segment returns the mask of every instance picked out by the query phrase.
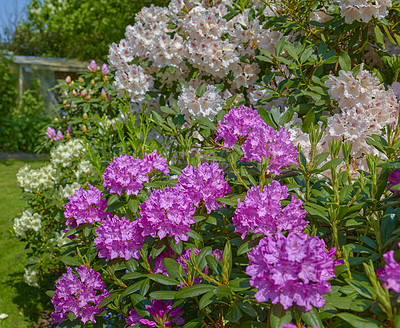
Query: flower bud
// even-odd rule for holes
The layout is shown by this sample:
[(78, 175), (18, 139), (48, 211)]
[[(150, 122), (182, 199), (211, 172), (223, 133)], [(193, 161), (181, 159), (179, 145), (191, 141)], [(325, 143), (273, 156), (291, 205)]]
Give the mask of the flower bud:
[(108, 78), (106, 74), (103, 78), (104, 83), (106, 83), (108, 80)]
[(88, 118), (88, 117), (87, 113), (84, 113), (82, 117), (83, 120), (87, 120)]
[(72, 139), (71, 138), (71, 137), (70, 133), (67, 133), (65, 138), (68, 140)]
[(79, 83), (83, 84), (84, 83), (84, 79), (81, 77), (80, 76), (78, 80), (79, 82)]
[(70, 85), (73, 86), (74, 85), (74, 81), (72, 81)]
[(86, 125), (83, 125), (82, 127), (82, 131), (83, 133), (87, 133), (87, 129)]
[(72, 81), (70, 76), (68, 76), (65, 78), (65, 82), (68, 84), (72, 83), (70, 82)]
[(57, 118), (58, 117), (54, 118), (54, 121), (56, 124), (59, 123), (59, 119)]
[(93, 78), (90, 83), (92, 86), (95, 85), (95, 80)]

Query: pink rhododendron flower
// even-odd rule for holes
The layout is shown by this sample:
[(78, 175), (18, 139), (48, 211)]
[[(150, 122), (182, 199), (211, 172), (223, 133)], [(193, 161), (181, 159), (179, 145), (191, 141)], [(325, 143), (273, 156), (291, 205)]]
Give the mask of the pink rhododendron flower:
[(109, 68), (108, 70), (107, 64), (103, 64), (101, 69), (101, 73), (104, 75), (108, 74), (109, 72)]
[(267, 236), (274, 234), (277, 231), (291, 231), (301, 233), (308, 224), (304, 219), (307, 212), (301, 209), (302, 201), (293, 195), (289, 204), (282, 208), (281, 201), (287, 199), (289, 195), (288, 190), (286, 186), (281, 186), (278, 182), (274, 180), (271, 185), (264, 186), (263, 191), (260, 190), (259, 186), (253, 187), (247, 193), (243, 202), (238, 198), (238, 206), (232, 219), (235, 226), (235, 232), (242, 233), (242, 240), (251, 229), (253, 233), (262, 233)]
[(85, 223), (90, 223), (99, 222), (106, 218), (109, 212), (104, 212), (107, 207), (107, 200), (102, 198), (103, 194), (100, 190), (93, 186), (89, 184), (89, 188), (86, 192), (83, 188), (76, 190), (75, 194), (71, 196), (69, 202), (66, 204), (65, 209), (64, 216), (67, 220), (66, 224), (72, 228)]
[(96, 60), (92, 60), (88, 66), (87, 67), (88, 70), (93, 73), (97, 71), (98, 69), (97, 65), (95, 61)]
[(125, 259), (126, 261), (131, 258), (140, 259), (140, 250), (144, 241), (142, 234), (142, 230), (138, 225), (138, 221), (134, 221), (132, 222), (124, 217), (120, 219), (116, 216), (105, 219), (96, 231), (97, 236), (94, 240), (99, 252), (98, 255), (101, 258), (105, 257), (107, 261), (120, 257)]
[(48, 127), (45, 134), (46, 134), (47, 137), (52, 140), (55, 138), (56, 138), (56, 134), (55, 129), (54, 129), (50, 127)]
[(181, 174), (178, 179), (177, 187), (181, 189), (184, 194), (185, 192), (197, 208), (203, 199), (208, 214), (213, 210), (218, 210), (221, 204), (214, 199), (225, 197), (228, 192), (229, 194), (230, 188), (228, 182), (224, 180), (224, 173), (217, 163), (214, 162), (210, 164), (206, 163), (200, 165), (196, 168), (190, 165), (188, 165), (185, 169), (181, 171)]
[(55, 324), (64, 321), (67, 317), (68, 313), (71, 312), (85, 324), (89, 321), (96, 322), (94, 315), (100, 313), (102, 309), (98, 309), (98, 306), (102, 300), (109, 296), (109, 294), (105, 287), (105, 283), (102, 281), (101, 274), (92, 269), (88, 269), (84, 264), (78, 268), (75, 269), (79, 276), (74, 275), (72, 270), (69, 266), (66, 272), (57, 280), (55, 293), (51, 301), (53, 304), (55, 309), (52, 315)]
[(145, 319), (140, 316), (134, 308), (129, 313), (129, 317), (125, 319), (128, 324), (132, 326), (142, 324), (148, 327), (170, 327), (174, 323), (179, 326), (184, 324), (184, 319), (181, 317), (184, 312), (181, 307), (172, 308), (172, 299), (165, 302), (162, 300), (153, 300), (151, 305), (145, 305), (146, 309), (152, 317), (153, 320)]
[(334, 268), (335, 264), (334, 257), (336, 249), (325, 250), (325, 244), (323, 240), (317, 237), (311, 237), (305, 234), (290, 233), (286, 238), (282, 233), (278, 232), (275, 236), (269, 236), (262, 239), (258, 245), (250, 251), (248, 256), (250, 260), (246, 273), (251, 277), (250, 281), (250, 285), (258, 289), (254, 297), (260, 302), (267, 302), (269, 299), (274, 304), (280, 303), (286, 310), (294, 304), (305, 307), (306, 311), (312, 310), (312, 306), (320, 308), (325, 305), (325, 301), (322, 295), (330, 292), (330, 285), (327, 281), (334, 276)]

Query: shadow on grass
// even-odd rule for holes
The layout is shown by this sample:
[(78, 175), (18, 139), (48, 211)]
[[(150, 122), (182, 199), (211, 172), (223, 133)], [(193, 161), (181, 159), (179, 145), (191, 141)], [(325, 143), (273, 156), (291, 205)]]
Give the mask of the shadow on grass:
[(16, 292), (17, 295), (12, 299), (13, 303), (16, 304), (25, 317), (29, 319), (29, 321), (37, 323), (42, 317), (45, 310), (51, 310), (51, 305), (50, 298), (45, 294), (46, 290), (30, 286), (24, 282), (23, 273), (17, 273), (7, 279), (6, 283), (10, 284)]

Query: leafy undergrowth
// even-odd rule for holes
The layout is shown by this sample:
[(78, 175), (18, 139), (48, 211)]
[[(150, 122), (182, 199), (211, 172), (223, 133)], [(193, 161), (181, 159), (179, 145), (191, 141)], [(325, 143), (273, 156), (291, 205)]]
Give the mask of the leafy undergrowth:
[(46, 159), (2, 159), (0, 162), (0, 274), (0, 313), (8, 314), (7, 318), (0, 320), (0, 327), (5, 328), (18, 328), (33, 327), (40, 317), (46, 303), (47, 299), (43, 291), (37, 288), (29, 286), (24, 282), (24, 267), (26, 263), (26, 254), (25, 245), (11, 235), (13, 224), (13, 218), (26, 207), (24, 203), (20, 198), (20, 189), (17, 184), (16, 175), (19, 168), (26, 164), (30, 164), (34, 168), (42, 166), (46, 161)]

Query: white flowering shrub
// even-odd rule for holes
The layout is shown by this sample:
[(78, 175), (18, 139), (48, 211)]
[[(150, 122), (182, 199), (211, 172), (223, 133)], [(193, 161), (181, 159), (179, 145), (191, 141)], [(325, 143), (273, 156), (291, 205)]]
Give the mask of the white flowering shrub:
[[(37, 231), (22, 220), (16, 222), (15, 233), (32, 239), (44, 229), (52, 231), (43, 254), (61, 246), (64, 252), (52, 265), (68, 266), (49, 294), (54, 307), (52, 317), (60, 327), (240, 327), (395, 327), (399, 319), (399, 238), (400, 142), (399, 107), (400, 38), (398, 30), (400, 3), (395, 1), (230, 1), (172, 0), (168, 7), (145, 7), (126, 30), (125, 39), (110, 46), (109, 67), (115, 71), (113, 77), (92, 63), (87, 67), (100, 75), (92, 84), (67, 80), (62, 86), (68, 100), (63, 106), (70, 114), (64, 124), (81, 124), (75, 133), (83, 138), (66, 141), (52, 130), (47, 131), (56, 145), (51, 152), (51, 163), (43, 182), (25, 167), (18, 176), (21, 186), (44, 206), (31, 200), (32, 212), (41, 216), (42, 227)], [(101, 83), (113, 83), (114, 93), (98, 93)], [(95, 112), (89, 105), (94, 101), (100, 111), (102, 100), (111, 113)], [(44, 226), (50, 216), (56, 218), (57, 224)], [(27, 279), (35, 283), (34, 274), (27, 274)], [(40, 264), (30, 268), (40, 273)]]

